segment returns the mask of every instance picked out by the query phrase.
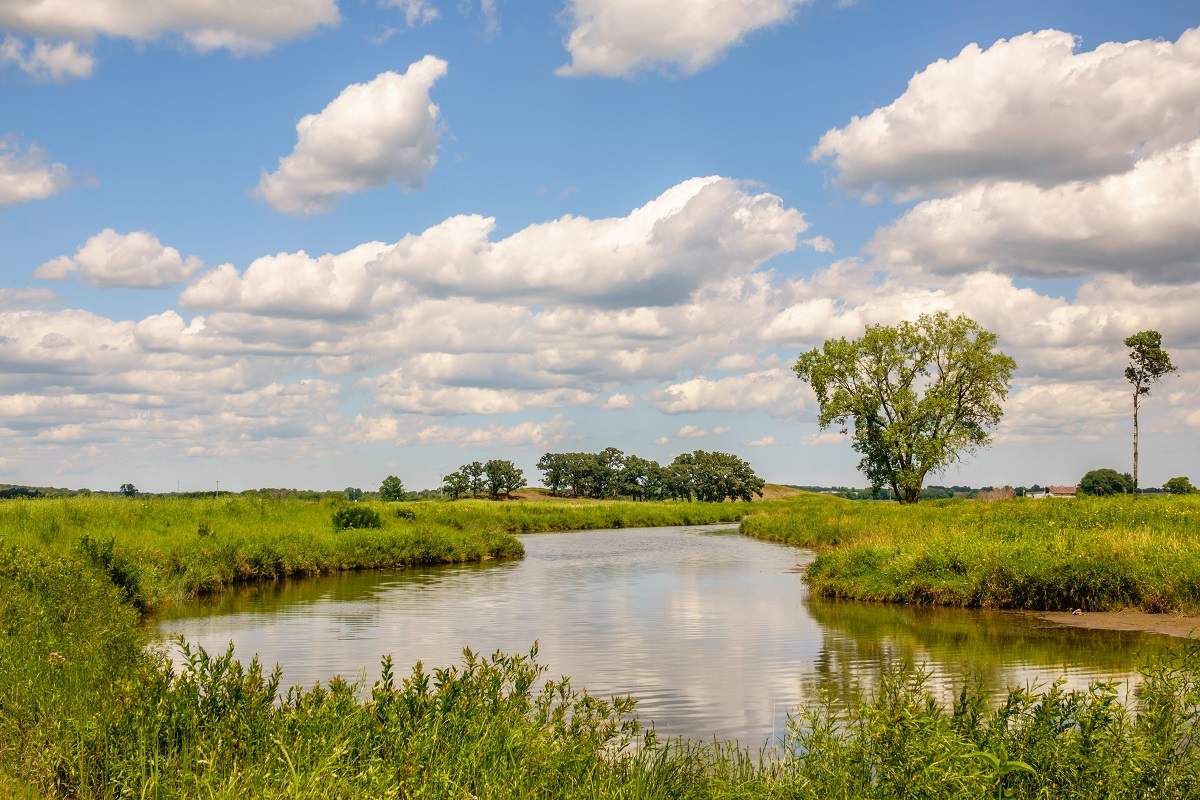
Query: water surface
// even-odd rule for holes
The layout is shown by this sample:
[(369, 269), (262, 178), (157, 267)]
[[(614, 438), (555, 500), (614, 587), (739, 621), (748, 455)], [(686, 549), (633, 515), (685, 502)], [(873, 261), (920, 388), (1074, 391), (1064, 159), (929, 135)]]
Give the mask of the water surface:
[(787, 712), (825, 694), (841, 699), (873, 686), (884, 667), (904, 657), (926, 666), (938, 694), (950, 698), (970, 675), (997, 695), (1012, 685), (1046, 684), (1060, 677), (1079, 687), (1094, 679), (1128, 681), (1145, 655), (1170, 645), (1166, 638), (1149, 634), (1060, 628), (1025, 615), (823, 601), (809, 598), (798, 568), (810, 557), (802, 551), (737, 535), (736, 528), (679, 527), (523, 535), (526, 557), (521, 561), (394, 571), (361, 572), (235, 589), (211, 601), (188, 604), (158, 622), (162, 635), (180, 635), (210, 650), (223, 650), (231, 640), (244, 659), (258, 652), (266, 665), (281, 664), (285, 683), (309, 685), (336, 675), (374, 680), (382, 653), (391, 653), (400, 672), (419, 659), (428, 667), (456, 663), (464, 646), (480, 651), (527, 651), (535, 640), (549, 669), (598, 695), (630, 694), (639, 699), (639, 715), (665, 734), (737, 739), (758, 746), (784, 733)]

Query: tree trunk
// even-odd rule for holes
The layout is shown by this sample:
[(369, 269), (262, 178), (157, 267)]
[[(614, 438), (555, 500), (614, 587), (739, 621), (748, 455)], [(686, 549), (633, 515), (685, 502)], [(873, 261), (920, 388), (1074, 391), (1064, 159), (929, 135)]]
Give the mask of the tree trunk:
[(1133, 493), (1135, 501), (1138, 495), (1139, 441), (1139, 425), (1138, 421), (1139, 397), (1135, 387), (1134, 402), (1133, 427)]

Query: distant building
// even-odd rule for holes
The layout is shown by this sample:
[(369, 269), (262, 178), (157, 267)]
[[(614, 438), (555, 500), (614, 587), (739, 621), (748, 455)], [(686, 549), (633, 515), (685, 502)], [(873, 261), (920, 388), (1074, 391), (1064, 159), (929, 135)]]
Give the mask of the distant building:
[(1078, 486), (1048, 486), (1043, 488), (1039, 491), (1027, 490), (1025, 496), (1035, 499), (1055, 498), (1064, 499), (1074, 498), (1078, 490)]

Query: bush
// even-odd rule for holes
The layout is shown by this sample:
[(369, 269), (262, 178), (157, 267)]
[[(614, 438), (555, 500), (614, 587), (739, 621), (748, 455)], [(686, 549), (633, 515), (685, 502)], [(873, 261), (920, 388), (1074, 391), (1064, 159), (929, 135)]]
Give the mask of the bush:
[(396, 518), (409, 521), (414, 521), (416, 518), (416, 513), (411, 509), (406, 507), (396, 508), (394, 514)]
[(382, 521), (378, 512), (371, 508), (364, 506), (347, 506), (335, 510), (332, 519), (335, 530), (382, 528)]

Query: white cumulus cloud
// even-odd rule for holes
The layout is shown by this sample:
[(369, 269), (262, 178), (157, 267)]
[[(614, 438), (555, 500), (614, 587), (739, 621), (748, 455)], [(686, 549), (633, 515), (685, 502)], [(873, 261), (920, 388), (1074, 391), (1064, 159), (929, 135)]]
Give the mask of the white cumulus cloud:
[(4, 0), (0, 5), (0, 28), (40, 36), (76, 39), (87, 39), (100, 35), (148, 41), (172, 34), (180, 35), (195, 48), (202, 51), (224, 48), (239, 53), (265, 51), (279, 43), (308, 34), (320, 26), (335, 24), (340, 20), (336, 0), (272, 0), (268, 2), (231, 2), (227, 0), (154, 0), (147, 2), (132, 0)]
[(65, 280), (77, 272), (91, 285), (99, 287), (150, 288), (182, 282), (202, 267), (202, 261), (195, 256), (183, 257), (177, 249), (164, 245), (152, 234), (142, 231), (122, 234), (108, 228), (89, 238), (72, 256), (60, 256), (44, 263), (35, 270), (33, 277), (44, 280)]
[(13, 137), (0, 138), (0, 207), (49, 197), (67, 187), (70, 182), (68, 170), (63, 164), (49, 162), (44, 151), (36, 145), (29, 145), (23, 149)]
[(342, 195), (392, 183), (406, 189), (419, 189), (436, 163), (443, 124), (440, 110), (428, 95), (436, 81), (447, 73), (447, 62), (429, 55), (414, 63), (402, 74), (392, 71), (381, 73), (369, 82), (349, 85), (320, 112), (304, 116), (297, 124), (297, 142), (292, 153), (280, 159), (277, 169), (262, 176), (255, 192), (276, 210), (290, 214), (312, 214), (330, 211)]
[(777, 414), (784, 414), (796, 411), (803, 407), (803, 387), (790, 370), (777, 368), (713, 379), (702, 376), (667, 385), (653, 394), (652, 401), (660, 410), (670, 414), (703, 411), (729, 411), (762, 410)]
[(1139, 158), (1194, 139), (1200, 129), (1200, 27), (1183, 32), (1176, 42), (1148, 41), (1110, 42), (1080, 53), (1077, 38), (1056, 29), (1027, 33), (983, 47), (971, 43), (953, 58), (938, 60), (913, 76), (904, 93), (891, 103), (826, 133), (812, 151), (813, 158), (830, 161), (843, 185), (869, 191), (888, 188), (902, 196), (931, 191), (945, 191), (976, 180), (1020, 180), (1045, 185), (1124, 172)]
[(570, 28), (565, 45), (572, 61), (558, 68), (557, 74), (563, 76), (596, 75), (614, 77), (627, 77), (641, 70), (657, 68), (676, 70), (682, 74), (692, 74), (710, 66), (753, 31), (786, 22), (806, 0), (655, 0), (569, 0), (565, 12)]
[(1043, 187), (1027, 182), (1004, 181), (978, 185), (950, 196), (923, 201), (877, 234), (868, 249), (888, 264), (919, 265), (940, 273), (988, 268), (1003, 272), (1037, 276), (1124, 272), (1158, 280), (1176, 281), (1194, 279), (1200, 272), (1200, 143), (1200, 139), (1142, 158), (1127, 172), (1094, 180)]
[(607, 305), (648, 305), (678, 302), (704, 283), (719, 277), (751, 271), (768, 259), (796, 248), (796, 237), (808, 227), (801, 212), (785, 207), (778, 195), (751, 192), (740, 182), (717, 176), (686, 180), (624, 217), (599, 219), (571, 216), (527, 227), (497, 242), (490, 239), (496, 220), (477, 216), (453, 217), (415, 236), (405, 237), (380, 259), (378, 271), (401, 278), (426, 291), (437, 293), (556, 300), (568, 299)]

